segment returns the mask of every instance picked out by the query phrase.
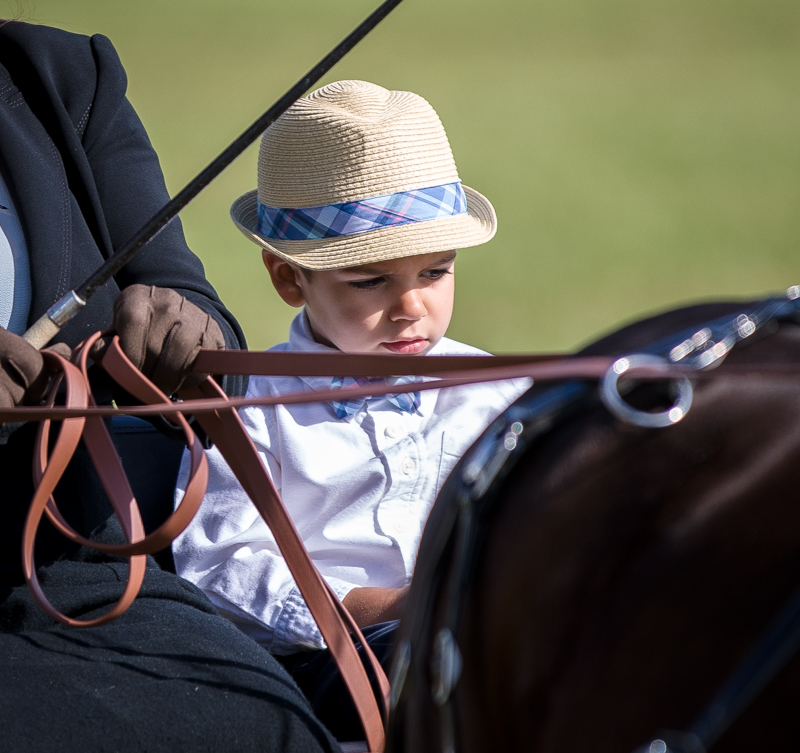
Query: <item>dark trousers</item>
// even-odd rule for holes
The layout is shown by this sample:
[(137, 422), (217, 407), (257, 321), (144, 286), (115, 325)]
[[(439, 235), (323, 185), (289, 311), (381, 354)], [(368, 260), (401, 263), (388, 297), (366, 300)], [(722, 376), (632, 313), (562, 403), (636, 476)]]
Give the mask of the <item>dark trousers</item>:
[[(330, 651), (326, 649), (317, 651), (299, 653), (283, 657), (276, 657), (288, 671), (308, 699), (318, 719), (324, 723), (335, 738), (341, 742), (363, 740), (365, 736), (354, 705)], [(398, 621), (391, 621), (363, 628), (362, 633), (383, 667), (388, 674)], [(363, 661), (363, 649), (360, 643), (355, 643), (358, 652)], [(371, 677), (373, 691), (377, 693), (377, 682)]]
[[(272, 751), (299, 753), (332, 753), (338, 748), (281, 665), (215, 611), (198, 589), (151, 564), (140, 596), (126, 614), (108, 625), (82, 630), (54, 624), (33, 602), (25, 586), (4, 590), (0, 607), (0, 732), (3, 751), (35, 751), (39, 753), (82, 753), (86, 751), (114, 753), (262, 753)], [(55, 604), (73, 616), (90, 618), (106, 610), (119, 594), (128, 566), (119, 562), (88, 563), (64, 561), (40, 569), (43, 585)]]
[[(215, 611), (208, 599), (193, 585), (164, 570), (150, 558), (140, 596), (124, 616), (99, 627), (76, 629), (55, 623), (37, 606), (23, 581), (20, 559), (21, 530), (33, 492), (31, 461), (36, 426), (25, 425), (0, 447), (0, 738), (2, 751), (35, 751), (39, 753), (231, 753), (335, 753), (338, 744), (314, 716), (309, 703), (277, 661)], [(127, 562), (68, 543), (52, 526), (44, 522), (36, 539), (39, 581), (53, 604), (65, 614), (86, 620), (106, 612), (118, 599), (128, 574)], [(55, 493), (61, 509), (77, 531), (103, 543), (121, 543), (125, 540), (86, 453), (81, 446)], [(157, 495), (157, 461), (171, 457), (179, 461), (181, 446), (161, 448), (155, 440), (155, 449), (132, 445), (122, 459), (130, 462), (132, 485), (152, 528), (172, 510), (171, 486), (177, 473), (176, 464)], [(125, 445), (134, 441), (132, 434), (123, 438)]]

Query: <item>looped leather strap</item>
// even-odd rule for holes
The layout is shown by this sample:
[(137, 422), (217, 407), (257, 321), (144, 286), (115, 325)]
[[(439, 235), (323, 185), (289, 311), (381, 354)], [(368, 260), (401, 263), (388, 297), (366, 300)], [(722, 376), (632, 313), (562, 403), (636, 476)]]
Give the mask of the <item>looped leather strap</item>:
[[(128, 581), (122, 596), (115, 606), (108, 612), (100, 617), (90, 620), (77, 620), (66, 616), (52, 606), (42, 590), (38, 580), (34, 560), (34, 549), (36, 533), (43, 514), (47, 508), (55, 508), (52, 494), (75, 452), (88, 422), (93, 419), (77, 417), (64, 420), (54, 446), (52, 454), (48, 456), (50, 420), (43, 421), (38, 430), (33, 470), (37, 486), (24, 526), (22, 546), (22, 559), (24, 575), (28, 586), (37, 602), (46, 613), (57, 621), (67, 625), (88, 627), (100, 625), (123, 613), (135, 599), (144, 576), (144, 558), (131, 558)], [(73, 407), (87, 407), (90, 399), (88, 385), (79, 369), (58, 354), (43, 351), (46, 363), (54, 371), (61, 370), (61, 378), (56, 379), (48, 397), (48, 405), (53, 405), (57, 387), (63, 378), (66, 388), (66, 405)], [(129, 541), (134, 541), (143, 537), (143, 525), (137, 510), (126, 516), (120, 516), (125, 534)]]
[[(208, 475), (206, 458), (199, 441), (180, 410), (127, 360), (115, 336), (103, 354), (102, 366), (117, 383), (142, 402), (161, 409), (162, 415), (182, 428), (191, 457), (190, 476), (182, 502), (168, 520), (152, 533), (146, 536), (139, 509), (103, 418), (96, 415), (66, 417), (50, 452), (51, 417), (40, 423), (34, 455), (35, 494), (26, 521), (23, 537), (23, 568), (28, 586), (42, 609), (56, 621), (75, 627), (101, 626), (119, 616), (132, 604), (143, 582), (147, 554), (163, 549), (186, 528), (199, 507), (206, 490)], [(370, 750), (377, 753), (386, 747), (382, 716), (363, 664), (354, 646), (351, 633), (360, 641), (371, 669), (377, 679), (384, 718), (388, 708), (389, 683), (383, 670), (351, 616), (313, 564), (234, 406), (196, 413), (197, 420), (218, 447), (272, 531), (278, 545), (341, 672), (359, 714)], [(49, 602), (37, 578), (34, 559), (35, 533), (44, 513), (61, 533), (74, 542), (109, 554), (129, 557), (129, 576), (121, 598), (107, 613), (90, 620), (78, 620), (63, 614)], [(82, 438), (114, 511), (120, 521), (127, 544), (110, 545), (93, 542), (77, 533), (61, 514), (52, 495)], [(96, 406), (88, 387), (88, 355), (94, 343), (106, 333), (96, 333), (76, 349), (71, 363), (54, 353), (42, 352), (50, 369), (59, 374), (48, 395), (47, 405), (53, 408), (60, 383), (65, 384), (65, 407), (81, 412)], [(231, 405), (226, 395), (211, 378), (185, 396), (212, 397), (224, 406)]]
[[(24, 526), (22, 556), (25, 579), (35, 599), (46, 613), (59, 622), (76, 627), (93, 627), (109, 622), (126, 611), (136, 597), (144, 577), (146, 564), (144, 556), (131, 557), (126, 585), (121, 597), (109, 611), (99, 617), (88, 620), (78, 620), (63, 614), (49, 602), (40, 586), (35, 568), (34, 555), (35, 538), (39, 523), (45, 511), (53, 519), (64, 522), (56, 507), (52, 494), (72, 457), (82, 437), (87, 438), (87, 446), (98, 437), (98, 423), (106, 431), (101, 419), (89, 417), (64, 420), (54, 446), (52, 456), (48, 454), (50, 420), (43, 421), (39, 427), (34, 455), (33, 473), (37, 486)], [(52, 370), (61, 369), (61, 376), (52, 387), (47, 402), (52, 406), (61, 378), (66, 384), (66, 405), (86, 407), (91, 400), (87, 382), (79, 369), (55, 353), (42, 353)], [(131, 543), (144, 538), (144, 529), (138, 509), (134, 506), (123, 507), (116, 494), (111, 500), (126, 537)]]
[[(190, 454), (190, 470), (186, 493), (179, 507), (157, 530), (147, 536), (128, 537), (131, 543), (122, 545), (109, 545), (97, 543), (83, 537), (72, 528), (61, 515), (51, 497), (45, 511), (54, 526), (71, 541), (111, 555), (130, 556), (155, 553), (167, 547), (188, 525), (199, 508), (207, 486), (208, 466), (201, 444), (183, 415), (165, 411), (164, 416), (177, 423), (183, 431)], [(115, 512), (125, 527), (124, 517), (138, 514), (138, 506), (111, 438), (102, 419), (89, 416), (82, 437)], [(168, 409), (174, 404), (131, 364), (120, 348), (118, 338), (114, 337), (103, 358), (103, 367), (120, 385), (139, 400)], [(96, 333), (78, 348), (72, 360), (79, 365), (84, 384), (88, 385), (87, 361), (89, 350), (102, 333)], [(36, 449), (41, 461), (33, 470), (38, 484), (46, 461), (46, 437), (40, 437)], [(56, 447), (53, 454), (53, 462), (61, 462)], [(42, 425), (48, 432), (50, 422), (45, 420)], [(89, 394), (89, 404), (95, 406), (94, 401)]]
[[(77, 627), (89, 627), (105, 624), (123, 613), (134, 602), (143, 581), (147, 554), (163, 549), (184, 530), (198, 509), (205, 492), (208, 475), (207, 462), (200, 443), (183, 416), (165, 413), (182, 427), (191, 455), (191, 466), (187, 492), (180, 506), (163, 525), (146, 537), (138, 506), (103, 419), (94, 416), (64, 419), (51, 454), (48, 450), (51, 420), (41, 421), (35, 446), (33, 471), (36, 489), (25, 523), (22, 554), (24, 575), (34, 597), (45, 612), (61, 623)], [(34, 548), (36, 533), (43, 514), (47, 515), (54, 527), (73, 542), (109, 554), (129, 557), (130, 566), (126, 586), (118, 602), (105, 614), (90, 620), (78, 620), (64, 615), (51, 604), (41, 589), (35, 569)], [(123, 545), (107, 545), (89, 540), (77, 533), (60, 513), (52, 495), (82, 438), (114, 511), (119, 520), (128, 543)], [(104, 333), (96, 333), (76, 349), (71, 363), (55, 353), (42, 352), (48, 366), (60, 375), (51, 388), (46, 404), (52, 406), (61, 381), (66, 385), (66, 405), (73, 408), (83, 408), (96, 405), (89, 390), (87, 367), (88, 354), (93, 344)], [(138, 399), (167, 407), (172, 405), (169, 399), (136, 370), (123, 354), (115, 337), (105, 355), (109, 373)]]

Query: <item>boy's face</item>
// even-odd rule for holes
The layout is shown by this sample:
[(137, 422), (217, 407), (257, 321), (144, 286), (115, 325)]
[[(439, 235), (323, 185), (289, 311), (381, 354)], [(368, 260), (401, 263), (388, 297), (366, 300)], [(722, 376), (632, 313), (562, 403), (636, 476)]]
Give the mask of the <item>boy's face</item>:
[(415, 354), (424, 356), (444, 335), (451, 319), (454, 295), (454, 273), (455, 251), (419, 255), (335, 270), (314, 271), (309, 278), (297, 267), (268, 252), (264, 252), (264, 260), (277, 291), (286, 302), (294, 306), (305, 305), (315, 338), (319, 342), (349, 353)]

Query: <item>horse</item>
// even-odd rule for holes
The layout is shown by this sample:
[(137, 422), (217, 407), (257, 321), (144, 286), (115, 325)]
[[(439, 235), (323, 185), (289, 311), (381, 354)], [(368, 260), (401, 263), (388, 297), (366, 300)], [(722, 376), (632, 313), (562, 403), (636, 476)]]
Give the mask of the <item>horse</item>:
[[(797, 492), (800, 463), (800, 308), (797, 288), (789, 288), (788, 297), (759, 303), (723, 302), (681, 308), (632, 324), (588, 346), (579, 355), (623, 356), (600, 386), (577, 380), (531, 388), (494, 423), (463, 457), (441, 490), (423, 534), (416, 570), (395, 648), (388, 749), (394, 753), (525, 751), (532, 753), (618, 753), (710, 750), (714, 753), (786, 749), (794, 738), (795, 703), (800, 687), (800, 655), (776, 661), (774, 649), (761, 658), (774, 669), (758, 683), (749, 682), (742, 714), (728, 727), (733, 711), (710, 703), (727, 678), (742, 683), (735, 671), (759, 642), (774, 640), (769, 626), (800, 582), (800, 506)], [(684, 380), (634, 380), (625, 371), (643, 353), (664, 363), (688, 363), (710, 370), (692, 384)]]

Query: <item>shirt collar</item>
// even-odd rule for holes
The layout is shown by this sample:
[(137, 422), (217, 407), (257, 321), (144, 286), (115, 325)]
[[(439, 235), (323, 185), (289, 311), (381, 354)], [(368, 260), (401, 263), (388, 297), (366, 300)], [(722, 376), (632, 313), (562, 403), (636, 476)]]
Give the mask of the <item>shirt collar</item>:
[[(317, 342), (314, 338), (305, 308), (291, 322), (289, 337), (289, 350), (296, 352), (339, 353), (339, 349), (330, 347)], [(317, 391), (325, 391), (331, 389), (331, 377), (307, 376), (298, 376), (300, 380), (311, 389)], [(435, 401), (434, 390), (425, 390), (420, 393), (420, 405), (416, 412), (423, 417), (431, 411), (431, 401)], [(376, 404), (391, 410), (398, 410), (387, 400)], [(441, 340), (428, 354), (435, 354), (442, 344)], [(426, 377), (419, 377), (417, 381), (427, 381)], [(348, 376), (346, 375), (331, 375), (335, 376)]]
[(289, 334), (289, 350), (297, 352), (320, 352), (335, 353), (340, 352), (338, 349), (316, 342), (313, 336), (305, 307), (292, 321)]

